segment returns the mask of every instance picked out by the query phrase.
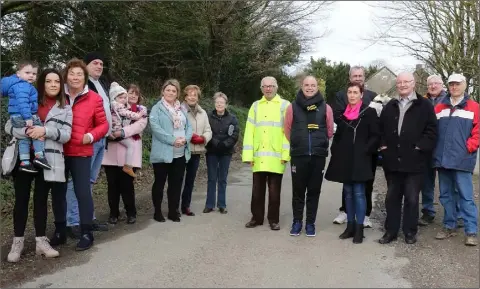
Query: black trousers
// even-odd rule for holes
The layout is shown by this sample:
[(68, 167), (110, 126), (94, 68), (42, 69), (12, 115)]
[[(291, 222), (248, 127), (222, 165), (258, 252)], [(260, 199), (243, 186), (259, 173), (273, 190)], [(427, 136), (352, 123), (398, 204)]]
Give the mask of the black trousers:
[[(374, 154), (372, 157), (372, 165), (373, 179), (365, 183), (365, 187), (366, 203), (367, 204), (366, 211), (366, 216), (370, 216), (370, 215), (372, 211), (372, 201), (373, 185), (375, 180), (376, 170), (378, 159), (378, 154)], [(347, 213), (347, 211), (345, 203), (345, 196), (343, 191), (342, 194), (342, 206), (338, 209), (343, 212)]]
[(182, 186), (185, 169), (186, 160), (184, 156), (182, 157), (173, 159), (172, 163), (154, 163), (153, 166), (155, 179), (152, 188), (152, 200), (155, 210), (155, 214), (161, 214), (161, 206), (163, 199), (163, 193), (165, 184), (168, 180), (167, 196), (168, 200), (168, 216), (174, 217), (176, 218), (179, 205)]
[(279, 223), (279, 215), (280, 201), (281, 185), (283, 177), (283, 174), (268, 172), (255, 172), (253, 175), (253, 180), (251, 204), (252, 221), (253, 220), (260, 224), (263, 224), (265, 212), (265, 205), (266, 187), (268, 182), (269, 194), (268, 209), (267, 218), (270, 224)]
[[(80, 224), (82, 231), (82, 233), (91, 231), (92, 221), (93, 223), (92, 217), (94, 213), (93, 198), (92, 199), (90, 178), (91, 172), (91, 157), (77, 157), (67, 156), (65, 159), (65, 172), (67, 179), (71, 175), (73, 183), (75, 195), (77, 199), (80, 217)], [(64, 183), (64, 189), (66, 195), (67, 190), (67, 183)]]
[[(127, 217), (136, 217), (137, 212), (136, 210), (135, 199), (134, 178), (129, 175), (122, 170), (122, 167), (114, 166), (104, 166), (108, 187), (107, 191), (108, 193), (108, 202), (110, 210), (110, 217), (118, 218), (120, 213), (119, 210), (120, 198), (122, 198)], [(136, 171), (136, 168), (133, 169)]]
[(414, 173), (392, 172), (386, 173), (388, 188), (387, 195), (385, 200), (387, 216), (385, 223), (385, 227), (386, 231), (394, 235), (397, 235), (400, 228), (402, 211), (402, 199), (403, 201), (403, 231), (404, 235), (411, 234), (415, 235), (418, 231), (419, 203), (419, 194), (424, 182), (424, 173)]
[(306, 197), (306, 224), (314, 224), (316, 220), (319, 200), (323, 178), (324, 170), (326, 161), (326, 157), (310, 156), (303, 156), (299, 157), (291, 157), (292, 190), (293, 194), (292, 198), (293, 220), (302, 221)]
[(14, 233), (15, 237), (23, 237), (28, 219), (29, 204), (32, 181), (35, 181), (34, 193), (33, 197), (34, 205), (34, 223), (36, 237), (45, 236), (46, 232), (46, 227), (48, 212), (48, 195), (51, 190), (52, 196), (52, 208), (55, 219), (55, 223), (65, 223), (66, 213), (66, 192), (64, 188), (65, 183), (57, 182), (45, 182), (42, 169), (38, 173), (34, 174), (21, 171), (17, 171), (13, 176), (15, 195), (15, 202), (13, 215), (14, 227)]

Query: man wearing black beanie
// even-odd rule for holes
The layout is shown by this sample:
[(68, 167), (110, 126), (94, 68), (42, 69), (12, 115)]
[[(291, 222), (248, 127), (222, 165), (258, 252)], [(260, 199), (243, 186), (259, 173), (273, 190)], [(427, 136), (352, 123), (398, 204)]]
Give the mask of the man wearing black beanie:
[[(103, 74), (104, 56), (98, 52), (90, 52), (84, 57), (84, 61), (87, 66), (89, 76), (88, 85), (89, 90), (96, 92), (102, 99), (105, 113), (109, 124), (109, 131), (105, 137), (94, 144), (94, 153), (92, 157), (90, 182), (93, 194), (93, 185), (96, 181), (98, 176), (106, 147), (106, 138), (110, 133), (112, 122), (109, 97), (108, 98), (109, 84), (105, 81), (101, 81), (100, 78)], [(75, 195), (72, 181), (70, 178), (68, 182), (67, 199), (67, 225), (69, 233), (73, 237), (77, 237), (79, 230), (79, 219), (78, 202)], [(93, 230), (100, 231), (108, 231), (108, 225), (96, 221), (95, 215), (93, 215)]]

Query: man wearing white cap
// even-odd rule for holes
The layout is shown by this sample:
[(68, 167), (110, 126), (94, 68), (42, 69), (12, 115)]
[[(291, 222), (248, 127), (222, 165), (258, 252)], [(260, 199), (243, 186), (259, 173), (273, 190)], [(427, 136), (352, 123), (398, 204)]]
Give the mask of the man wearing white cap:
[(443, 230), (437, 234), (436, 238), (442, 240), (456, 235), (457, 219), (456, 203), (458, 199), (461, 214), (464, 220), (465, 240), (465, 245), (472, 246), (477, 246), (478, 216), (477, 206), (474, 201), (472, 175), (475, 167), (480, 135), (479, 112), (479, 104), (471, 99), (465, 92), (467, 86), (465, 77), (460, 74), (452, 74), (448, 79), (448, 94), (443, 101), (435, 106), (435, 111), (438, 121), (438, 140), (433, 158), (434, 167), (438, 169), (440, 196), (440, 201), (444, 209)]

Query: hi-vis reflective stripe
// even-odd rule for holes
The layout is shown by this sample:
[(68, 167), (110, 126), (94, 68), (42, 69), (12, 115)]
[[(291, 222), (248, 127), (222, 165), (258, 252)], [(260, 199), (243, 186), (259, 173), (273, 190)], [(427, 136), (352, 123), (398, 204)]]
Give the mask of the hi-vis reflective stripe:
[(253, 124), (254, 126), (256, 124), (254, 119), (253, 119), (249, 117), (248, 118), (247, 120), (249, 120), (247, 121)]
[(290, 145), (288, 144), (283, 144), (282, 148), (287, 150), (290, 149)]
[(275, 127), (282, 127), (282, 123), (281, 122), (267, 121), (261, 121), (257, 123), (256, 122), (256, 126), (260, 126)]
[(253, 150), (254, 149), (252, 145), (245, 145), (244, 147), (243, 145), (243, 150)]
[(283, 128), (284, 118), (284, 113), (288, 103), (286, 102), (288, 101), (283, 100), (283, 101), (281, 105), (281, 122)]
[[(280, 110), (281, 112), (281, 118), (280, 125), (264, 125), (267, 126), (272, 126), (279, 127), (283, 127), (284, 119), (285, 115), (284, 117), (285, 109), (287, 108), (288, 102), (282, 99), (282, 102)], [(254, 117), (255, 119), (248, 118), (248, 121), (255, 125), (257, 125), (256, 121), (258, 106), (258, 101), (255, 101), (253, 105), (254, 111)], [(277, 124), (279, 123), (277, 122), (276, 122)]]
[(281, 153), (271, 152), (254, 152), (254, 157), (276, 157), (281, 158)]

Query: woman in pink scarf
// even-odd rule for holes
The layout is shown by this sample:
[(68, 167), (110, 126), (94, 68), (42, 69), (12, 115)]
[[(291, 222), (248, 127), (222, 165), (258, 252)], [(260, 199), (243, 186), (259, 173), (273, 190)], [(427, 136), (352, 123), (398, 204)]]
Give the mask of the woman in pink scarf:
[(168, 182), (167, 196), (168, 200), (168, 211), (167, 218), (174, 222), (180, 222), (180, 217), (177, 212), (179, 206), (181, 191), (185, 170), (185, 165), (191, 158), (190, 143), (192, 136), (192, 128), (189, 122), (186, 114), (181, 107), (179, 100), (180, 88), (180, 83), (176, 80), (172, 79), (166, 81), (163, 86), (161, 99), (152, 107), (150, 115), (150, 126), (152, 133), (152, 143), (150, 155), (150, 161), (153, 166), (155, 179), (152, 188), (152, 199), (155, 210), (153, 219), (159, 222), (166, 222), (161, 210), (164, 192), (164, 186)]
[(361, 85), (354, 83), (350, 83), (347, 90), (348, 104), (338, 124), (331, 147), (331, 157), (325, 178), (330, 181), (343, 183), (346, 196), (347, 218), (348, 221), (346, 230), (340, 235), (340, 239), (345, 239), (353, 237), (353, 243), (362, 243), (364, 238), (363, 227), (366, 209), (365, 183), (373, 179), (372, 166), (372, 154), (375, 153), (378, 147), (379, 139), (378, 117), (375, 109), (368, 106), (362, 103), (363, 89)]

